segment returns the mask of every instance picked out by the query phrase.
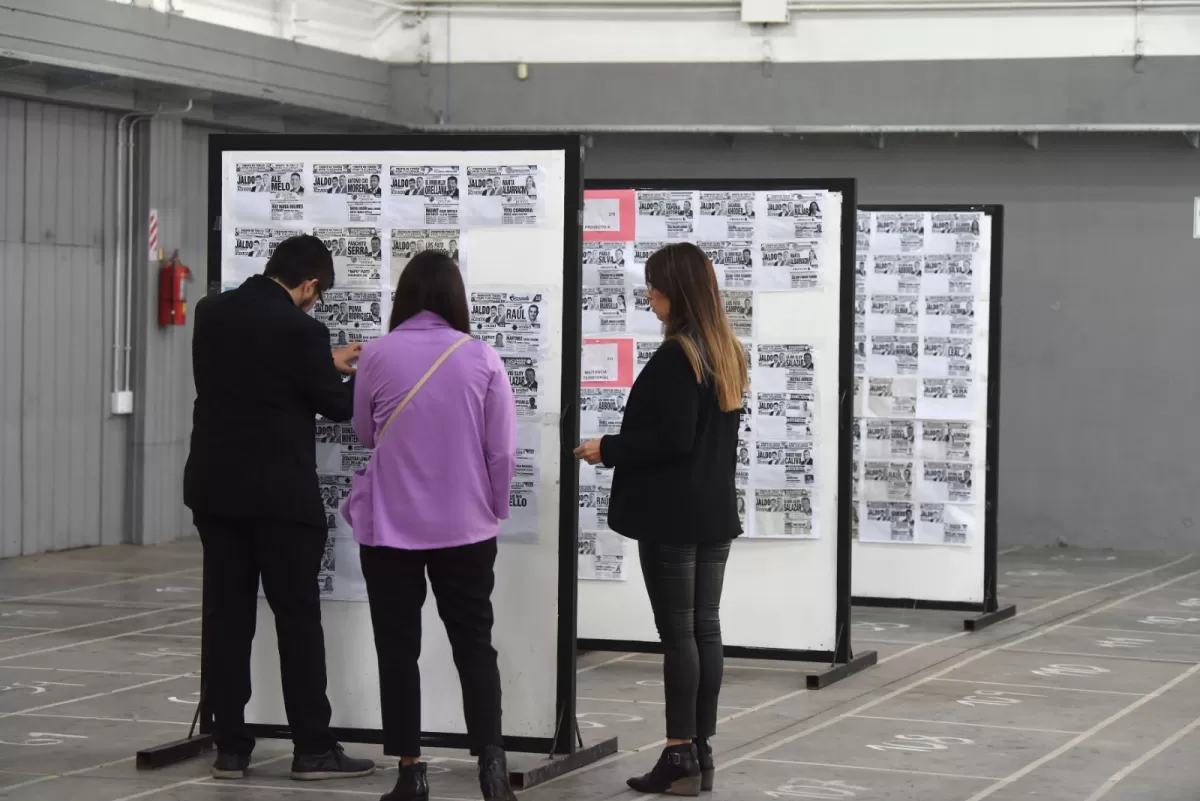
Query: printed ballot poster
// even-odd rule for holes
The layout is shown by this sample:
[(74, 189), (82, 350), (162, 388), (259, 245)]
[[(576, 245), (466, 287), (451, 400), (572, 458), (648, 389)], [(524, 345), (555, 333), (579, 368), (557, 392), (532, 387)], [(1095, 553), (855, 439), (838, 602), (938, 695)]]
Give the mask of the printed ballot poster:
[(324, 293), (312, 311), (312, 316), (329, 329), (331, 347), (341, 347), (354, 343), (367, 342), (382, 336), (382, 292), (377, 289), (334, 289)]
[(239, 162), (235, 164), (236, 210), (239, 221), (256, 222), (267, 224), (300, 223), (305, 221), (305, 196), (304, 163), (289, 161), (276, 162)]
[(465, 168), (467, 187), (462, 209), (464, 224), (468, 226), (487, 227), (530, 227), (542, 225), (545, 217), (544, 204), (539, 188), (546, 183), (539, 166), (525, 165), (474, 166)]
[(546, 327), (543, 317), (546, 310), (546, 300), (540, 292), (515, 292), (497, 288), (482, 288), (477, 291), (471, 291), (469, 296), (471, 332), (473, 336), (488, 342), (500, 353), (531, 353), (544, 352), (548, 346)]
[(335, 269), (335, 286), (341, 287), (352, 286), (377, 287), (383, 279), (383, 243), (381, 231), (378, 227), (315, 227), (312, 234), (322, 240), (332, 255)]
[(379, 163), (316, 163), (311, 166), (310, 182), (312, 187), (311, 194), (306, 203), (314, 223), (325, 224), (378, 223), (382, 214), (383, 202), (383, 165)]
[(991, 219), (987, 214), (975, 210), (938, 212), (901, 210), (860, 212), (857, 225), (860, 245), (856, 303), (856, 380), (857, 437), (863, 468), (855, 474), (859, 541), (928, 545), (970, 545), (983, 536), (985, 450)]
[(459, 223), (462, 175), (461, 167), (453, 165), (407, 165), (403, 166), (391, 166), (389, 170), (388, 213), (390, 223), (401, 228), (432, 228), (458, 227)]
[(583, 579), (606, 581), (627, 581), (625, 559), (626, 554), (625, 539), (611, 531), (580, 531), (578, 547), (578, 578)]
[(411, 259), (419, 253), (429, 250), (441, 251), (456, 261), (465, 284), (469, 283), (464, 249), (465, 241), (460, 228), (433, 228), (431, 229), (391, 229), (390, 234), (390, 258), (389, 269), (392, 277), (391, 284), (396, 284)]

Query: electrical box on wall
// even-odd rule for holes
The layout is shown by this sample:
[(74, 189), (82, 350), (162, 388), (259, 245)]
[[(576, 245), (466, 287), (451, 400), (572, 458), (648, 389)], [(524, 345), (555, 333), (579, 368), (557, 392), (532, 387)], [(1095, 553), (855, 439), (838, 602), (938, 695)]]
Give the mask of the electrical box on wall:
[(741, 22), (748, 24), (787, 24), (790, 20), (787, 0), (741, 0)]

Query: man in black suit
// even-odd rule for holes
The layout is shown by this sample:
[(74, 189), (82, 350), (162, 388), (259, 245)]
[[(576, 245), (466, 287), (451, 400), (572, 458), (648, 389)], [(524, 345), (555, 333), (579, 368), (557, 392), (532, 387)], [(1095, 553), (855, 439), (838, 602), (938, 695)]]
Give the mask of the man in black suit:
[(366, 776), (375, 770), (372, 761), (348, 758), (329, 733), (331, 710), (326, 694), (326, 668), (318, 580), (328, 528), (316, 471), (315, 415), (340, 423), (352, 417), (353, 380), (343, 383), (341, 374), (352, 374), (361, 344), (330, 352), (327, 327), (306, 313), (334, 283), (333, 258), (321, 240), (305, 234), (279, 243), (264, 272), (232, 290), (197, 303), (192, 353), (196, 395), (190, 454), (184, 474), (184, 502), (192, 511), (203, 543), (205, 596), (203, 636), (205, 707), (213, 713), (218, 756), (213, 768), (214, 778), (242, 778), (255, 742), (245, 729), (244, 708), (251, 696), (250, 655), (257, 617), (259, 580), (275, 617), (285, 704), (295, 747), (291, 777), (301, 780)]

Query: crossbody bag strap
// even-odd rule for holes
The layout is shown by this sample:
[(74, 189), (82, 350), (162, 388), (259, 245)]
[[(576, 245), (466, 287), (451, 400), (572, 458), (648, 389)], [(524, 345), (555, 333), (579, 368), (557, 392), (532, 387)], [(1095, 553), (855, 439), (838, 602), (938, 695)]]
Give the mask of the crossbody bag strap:
[(461, 346), (473, 338), (468, 335), (464, 335), (443, 352), (401, 401), (389, 417), (377, 436), (375, 445), (377, 449), (388, 429), (396, 418), (405, 408), (416, 394), (450, 356)]

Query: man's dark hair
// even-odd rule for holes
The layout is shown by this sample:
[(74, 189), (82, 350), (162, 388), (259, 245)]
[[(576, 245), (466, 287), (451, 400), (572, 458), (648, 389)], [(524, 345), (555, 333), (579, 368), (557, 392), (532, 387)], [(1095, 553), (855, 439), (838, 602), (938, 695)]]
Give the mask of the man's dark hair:
[(450, 256), (440, 250), (424, 250), (413, 257), (405, 267), (400, 277), (389, 323), (389, 332), (424, 310), (438, 315), (454, 329), (465, 334), (470, 334), (470, 320), (464, 285), (458, 266)]
[(291, 290), (308, 280), (317, 279), (319, 290), (324, 293), (334, 286), (334, 269), (331, 253), (321, 239), (311, 235), (299, 235), (288, 238), (277, 245), (264, 270), (264, 275), (277, 280)]

